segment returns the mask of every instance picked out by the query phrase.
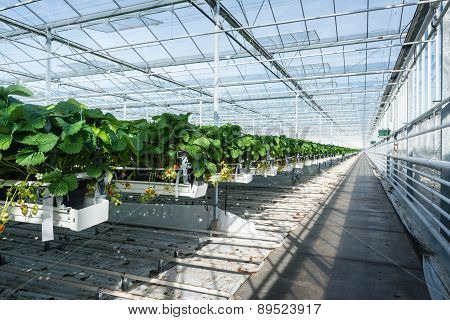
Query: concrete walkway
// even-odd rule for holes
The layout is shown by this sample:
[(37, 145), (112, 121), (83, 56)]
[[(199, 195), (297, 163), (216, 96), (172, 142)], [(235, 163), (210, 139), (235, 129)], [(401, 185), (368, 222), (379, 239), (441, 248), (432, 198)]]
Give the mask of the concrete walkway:
[(296, 230), (287, 237), (284, 246), (271, 253), (262, 271), (251, 276), (235, 295), (235, 299), (430, 299), (424, 280), (421, 263), (407, 234), (379, 181), (373, 174), (367, 159), (363, 155), (356, 163), (342, 183), (318, 212), (310, 213)]

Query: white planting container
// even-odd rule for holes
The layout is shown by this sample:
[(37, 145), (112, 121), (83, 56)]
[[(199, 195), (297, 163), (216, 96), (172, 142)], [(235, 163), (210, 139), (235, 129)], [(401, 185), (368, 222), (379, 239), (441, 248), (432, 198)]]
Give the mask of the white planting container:
[(248, 184), (248, 183), (252, 182), (253, 178), (253, 174), (251, 173), (245, 173), (243, 174), (234, 174), (233, 173), (231, 182), (236, 183)]
[(302, 169), (304, 166), (303, 162), (298, 162), (296, 163), (295, 163), (294, 167), (297, 169)]
[[(103, 198), (86, 198), (82, 206), (82, 208), (76, 209), (70, 207), (62, 208), (53, 207), (53, 226), (61, 227), (76, 231), (81, 231), (107, 221), (109, 217), (109, 201)], [(42, 224), (43, 220), (42, 216), (44, 212), (43, 205), (38, 205), (39, 209), (36, 215), (31, 214), (31, 209), (34, 204), (26, 204), (30, 208), (28, 213), (25, 217), (21, 211), (20, 206), (16, 204), (16, 206), (10, 206), (8, 209), (10, 221), (38, 224)], [(4, 205), (5, 201), (0, 201), (0, 205)]]
[[(144, 193), (146, 188), (153, 188), (157, 195), (165, 195), (178, 197), (180, 196), (182, 197), (197, 198), (205, 196), (208, 186), (206, 183), (200, 184), (198, 182), (194, 182), (192, 185), (188, 183), (178, 183), (180, 184), (172, 183), (155, 182), (139, 181), (116, 180), (116, 184), (118, 189), (121, 193), (125, 193), (140, 194)], [(129, 184), (129, 188), (126, 187), (126, 184)]]
[[(247, 184), (253, 181), (253, 173), (246, 173), (242, 174), (231, 174), (229, 179), (226, 181), (223, 182), (233, 183), (246, 184)], [(212, 176), (212, 180), (217, 180), (219, 179), (219, 175), (217, 174), (216, 174)]]
[(278, 173), (278, 167), (276, 166), (274, 166), (266, 170), (259, 170), (256, 168), (252, 168), (250, 169), (252, 174), (262, 176), (266, 176), (264, 177), (271, 176), (276, 176)]

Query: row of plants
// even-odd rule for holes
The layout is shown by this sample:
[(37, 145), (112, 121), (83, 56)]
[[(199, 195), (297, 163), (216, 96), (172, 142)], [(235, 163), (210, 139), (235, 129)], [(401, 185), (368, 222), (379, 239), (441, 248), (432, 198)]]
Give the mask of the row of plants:
[[(180, 167), (180, 158), (185, 155), (189, 160), (188, 174), (191, 182), (195, 179), (206, 182), (218, 172), (220, 179), (227, 179), (233, 165), (240, 163), (246, 168), (275, 159), (283, 162), (288, 157), (296, 157), (300, 155), (305, 158), (346, 154), (355, 150), (347, 148), (278, 136), (255, 136), (243, 133), (240, 126), (228, 124), (219, 127), (211, 126), (197, 126), (189, 123), (189, 114), (164, 114), (153, 117), (151, 121), (143, 120), (124, 121), (98, 109), (92, 109), (73, 99), (46, 106), (23, 103), (16, 97), (31, 97), (32, 92), (19, 84), (0, 88), (0, 196), (5, 202), (0, 212), (0, 231), (8, 220), (8, 208), (12, 205), (20, 205), (24, 215), (37, 213), (36, 206), (47, 189), (53, 196), (62, 197), (80, 188), (91, 192), (97, 182), (107, 177), (110, 182), (113, 176), (119, 174), (125, 179), (132, 179), (136, 171), (117, 168), (153, 168), (149, 175), (156, 181), (174, 182)], [(113, 184), (105, 188), (114, 203), (120, 204), (120, 196)], [(149, 190), (146, 199), (155, 195)]]

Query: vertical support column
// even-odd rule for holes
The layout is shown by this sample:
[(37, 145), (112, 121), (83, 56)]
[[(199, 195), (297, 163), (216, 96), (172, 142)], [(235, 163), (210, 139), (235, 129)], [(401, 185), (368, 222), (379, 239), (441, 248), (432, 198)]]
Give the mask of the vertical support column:
[[(408, 80), (406, 90), (406, 100), (405, 98), (406, 104), (406, 123), (409, 123), (411, 116), (410, 108), (413, 107), (414, 97), (414, 84), (413, 80), (415, 76), (412, 74)], [(414, 196), (412, 187), (414, 187), (413, 183), (414, 175), (413, 171), (411, 170), (414, 164), (412, 162), (408, 161), (406, 164), (408, 168), (406, 174), (407, 172), (407, 192)], [(413, 154), (410, 141), (409, 140), (409, 136), (412, 130), (412, 126), (409, 126), (406, 131), (406, 156), (413, 157)], [(412, 197), (407, 194), (408, 200), (413, 201)]]
[(203, 118), (202, 109), (202, 103), (203, 105), (202, 97), (200, 98), (199, 107), (199, 125), (201, 128), (202, 124), (202, 116)]
[(298, 131), (298, 96), (299, 96), (298, 92), (296, 92), (295, 105), (295, 136), (297, 140), (299, 136)]
[[(426, 81), (425, 76), (426, 66), (426, 62), (425, 58), (426, 46), (425, 48), (421, 54), (420, 60), (421, 66), (421, 91), (420, 108), (419, 115), (425, 112), (426, 108), (425, 103), (426, 105), (426, 96), (425, 92), (426, 88)], [(425, 37), (422, 37), (421, 41), (423, 41)]]
[(333, 144), (333, 122), (331, 122), (330, 133), (330, 144)]
[(252, 135), (255, 135), (255, 118), (253, 118), (252, 121)]
[[(392, 173), (393, 177), (393, 181), (397, 186), (400, 180), (399, 165), (398, 165), (400, 160), (396, 158), (394, 158), (393, 161), (393, 169)], [(398, 156), (398, 142), (397, 140), (398, 138), (396, 133), (393, 138), (394, 140), (393, 147), (393, 151), (392, 153), (396, 156)]]
[[(438, 29), (435, 34), (434, 44), (435, 46), (435, 95), (434, 100), (437, 101), (441, 101), (442, 99), (442, 92), (441, 88), (442, 88), (441, 82), (442, 78), (442, 52), (442, 43), (441, 45), (442, 37), (442, 28), (443, 30), (442, 24), (438, 26)], [(441, 14), (442, 8), (441, 10), (441, 5), (437, 10), (438, 14)]]
[(148, 123), (149, 119), (149, 111), (147, 106), (146, 111), (146, 120)]
[[(214, 37), (214, 125), (219, 126), (219, 61), (220, 29), (220, 0), (216, 0), (215, 13), (215, 24), (214, 28), (215, 32)], [(219, 184), (216, 184), (213, 197), (213, 218), (212, 229), (217, 229), (218, 217), (219, 188)]]
[(52, 42), (51, 33), (50, 29), (46, 29), (46, 49), (47, 53), (46, 66), (46, 104), (50, 106), (51, 100), (51, 72), (52, 46)]
[[(432, 94), (431, 89), (432, 81), (431, 77), (432, 69), (431, 55), (432, 47), (432, 43), (428, 42), (426, 47), (427, 53), (427, 74), (426, 78), (427, 88), (427, 93), (426, 110), (429, 110), (432, 106)], [(427, 34), (431, 32), (432, 29), (430, 24), (428, 28), (428, 32)]]
[[(447, 53), (450, 52), (450, 12), (447, 12), (442, 21), (442, 35), (441, 39), (442, 47), (442, 52), (448, 54), (443, 54), (441, 58), (442, 60), (442, 70), (441, 74), (442, 78), (442, 98), (450, 96), (450, 55)], [(450, 144), (447, 142), (450, 141), (450, 128), (441, 129), (441, 161), (450, 161)], [(450, 104), (442, 107), (441, 120), (441, 124), (450, 123)], [(441, 184), (441, 194), (450, 199), (450, 187)], [(448, 181), (450, 181), (450, 170), (441, 170), (441, 179)], [(440, 206), (445, 212), (450, 212), (450, 205), (441, 199)], [(449, 230), (450, 228), (450, 221), (441, 215), (440, 220)], [(442, 229), (440, 233), (450, 241), (449, 238)]]
[[(420, 84), (420, 64), (421, 60), (419, 58), (418, 60), (415, 67), (415, 74), (416, 78), (415, 85), (415, 104), (413, 118), (417, 117), (420, 113), (419, 108), (420, 110), (420, 96), (419, 92)], [(416, 55), (418, 50), (416, 45)]]
[(215, 23), (214, 32), (215, 30), (214, 39), (214, 125), (219, 126), (219, 88), (219, 63), (220, 35), (219, 30), (220, 32), (220, 0), (216, 0), (215, 13)]
[(127, 120), (127, 104), (125, 96), (123, 99), (123, 120)]
[(391, 177), (391, 167), (390, 163), (391, 157), (388, 155), (392, 152), (391, 151), (387, 151), (386, 162), (386, 175), (387, 179), (390, 179)]
[(321, 121), (322, 117), (319, 113), (319, 143), (322, 143), (322, 119)]

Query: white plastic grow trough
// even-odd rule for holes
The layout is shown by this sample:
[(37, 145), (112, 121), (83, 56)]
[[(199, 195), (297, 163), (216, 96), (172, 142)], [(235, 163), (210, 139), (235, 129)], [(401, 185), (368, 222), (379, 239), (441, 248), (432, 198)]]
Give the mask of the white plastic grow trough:
[(136, 181), (120, 180), (116, 180), (116, 182), (118, 189), (121, 193), (125, 193), (140, 194), (144, 193), (146, 188), (153, 188), (157, 195), (165, 195), (179, 197), (199, 198), (205, 196), (209, 184), (195, 182), (191, 185), (190, 183), (168, 183), (158, 182)]
[(232, 176), (232, 180), (231, 182), (244, 184), (248, 184), (248, 183), (252, 182), (253, 178), (253, 174), (251, 173), (246, 173), (242, 174), (236, 174)]
[[(53, 226), (62, 227), (78, 232), (107, 221), (109, 216), (109, 201), (103, 198), (87, 198), (80, 208), (76, 209), (70, 207), (62, 208), (53, 207)], [(31, 215), (31, 209), (34, 204), (27, 204), (30, 209), (28, 214), (24, 216), (21, 211), (20, 206), (16, 204), (15, 206), (11, 206), (8, 208), (10, 221), (38, 224), (42, 224), (45, 219), (44, 205), (38, 205), (39, 209), (36, 215)], [(0, 205), (4, 205), (5, 201), (0, 201)]]
[(272, 176), (276, 176), (278, 173), (278, 167), (276, 166), (274, 166), (266, 170), (259, 170), (256, 168), (252, 168), (250, 169), (252, 174), (254, 175), (265, 176), (263, 177)]
[(287, 164), (287, 165), (283, 167), (282, 172), (291, 172), (293, 169), (294, 168), (292, 164)]
[[(232, 174), (229, 179), (225, 182), (232, 183), (247, 184), (253, 181), (253, 173), (246, 173), (242, 174)], [(213, 176), (214, 180), (216, 178), (218, 179), (219, 174), (217, 174)]]
[[(23, 215), (19, 204), (8, 205), (9, 221), (37, 224), (42, 224), (42, 242), (54, 240), (54, 233), (53, 228), (54, 226), (66, 228), (78, 232), (107, 221), (109, 217), (109, 201), (98, 193), (98, 188), (96, 188), (95, 197), (85, 197), (82, 202), (78, 204), (76, 208), (63, 206), (63, 197), (55, 197), (51, 195), (46, 191), (47, 195), (43, 199), (43, 204), (38, 204), (38, 209), (35, 215), (32, 214), (33, 203), (24, 203), (29, 209), (27, 214)], [(21, 183), (23, 181), (17, 180), (4, 180), (0, 179), (0, 181), (3, 187)], [(77, 175), (77, 179), (80, 180), (88, 178), (87, 174), (81, 173)], [(0, 199), (0, 206), (4, 206), (6, 202)], [(49, 185), (45, 183), (41, 186), (45, 188)], [(28, 181), (27, 184), (32, 184), (36, 181)], [(54, 206), (56, 198), (56, 206)]]
[(294, 168), (297, 169), (303, 169), (304, 165), (304, 163), (302, 162), (297, 162), (296, 164), (295, 162)]

